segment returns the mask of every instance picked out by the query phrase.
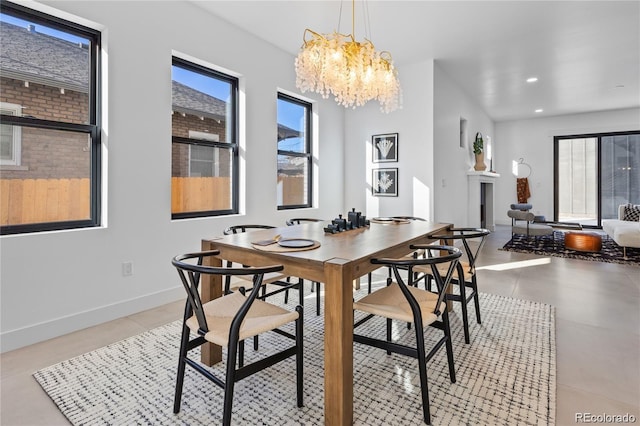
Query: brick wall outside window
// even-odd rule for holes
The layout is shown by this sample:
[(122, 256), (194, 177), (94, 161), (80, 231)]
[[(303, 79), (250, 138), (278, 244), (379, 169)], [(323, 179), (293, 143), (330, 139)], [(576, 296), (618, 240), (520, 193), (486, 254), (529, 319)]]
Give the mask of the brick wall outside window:
[[(72, 132), (49, 130), (23, 127), (21, 139), (21, 166), (27, 170), (13, 170), (0, 168), (1, 179), (47, 179), (70, 178), (88, 178), (90, 174), (90, 155), (87, 135)], [(66, 90), (62, 95), (59, 88), (33, 83), (29, 83), (29, 87), (25, 87), (24, 82), (20, 80), (2, 78), (0, 82), (0, 101), (23, 106), (22, 115), (42, 119), (78, 123), (88, 123), (88, 94)]]
[[(198, 116), (187, 114), (184, 117), (180, 112), (175, 112), (172, 116), (172, 130), (173, 136), (189, 138), (189, 131), (196, 131), (219, 135), (219, 142), (225, 142), (226, 138), (225, 121), (217, 122), (219, 121), (209, 118), (202, 120)], [(189, 146), (185, 144), (174, 143), (172, 150), (172, 176), (177, 177), (185, 177), (189, 176)], [(229, 176), (229, 165), (225, 164), (221, 170), (221, 176)]]

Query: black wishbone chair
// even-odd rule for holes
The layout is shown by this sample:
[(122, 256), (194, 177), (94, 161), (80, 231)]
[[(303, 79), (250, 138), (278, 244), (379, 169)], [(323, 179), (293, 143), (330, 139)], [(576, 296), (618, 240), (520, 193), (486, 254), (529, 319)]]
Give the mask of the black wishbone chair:
[[(412, 216), (392, 216), (389, 218), (393, 219), (409, 221), (426, 221), (424, 218)], [(420, 256), (424, 256), (424, 250), (418, 250), (410, 253), (406, 255), (407, 259), (411, 257), (416, 258)], [(371, 293), (372, 289), (372, 274), (370, 271), (368, 274), (368, 293)], [(389, 278), (393, 277), (392, 276), (392, 272), (390, 267), (388, 273)]]
[[(303, 284), (302, 279), (296, 277), (295, 282), (291, 282), (291, 277), (281, 273), (273, 273), (264, 275), (262, 293), (260, 296), (261, 299), (265, 299), (270, 296), (280, 293), (284, 291), (285, 295), (284, 302), (288, 304), (288, 293), (289, 289), (298, 289), (299, 293), (299, 304), (304, 307)], [(224, 235), (228, 235), (249, 232), (253, 230), (268, 229), (272, 229), (276, 226), (264, 225), (235, 225), (227, 228), (223, 231)], [(233, 290), (231, 277), (227, 276), (224, 281), (224, 292), (228, 293)], [(267, 292), (266, 284), (271, 284), (280, 288)], [(232, 262), (227, 261), (227, 267), (232, 266)], [(238, 278), (246, 280), (247, 279), (240, 276)], [(236, 287), (239, 284), (235, 283)]]
[(318, 222), (322, 222), (323, 220), (322, 219), (308, 218), (293, 218), (291, 219), (287, 219), (286, 221), (286, 225), (288, 226), (299, 225), (305, 223), (309, 223), (314, 222), (312, 223)]
[[(432, 235), (432, 238), (441, 240), (448, 244), (454, 245), (456, 241), (461, 241), (465, 252), (466, 261), (460, 261), (451, 281), (453, 285), (456, 284), (459, 289), (458, 295), (452, 292), (447, 295), (447, 300), (461, 302), (463, 326), (465, 342), (470, 343), (468, 315), (467, 304), (472, 300), (474, 300), (477, 324), (481, 324), (481, 320), (475, 263), (485, 241), (485, 237), (490, 234), (489, 230), (481, 228), (451, 228), (446, 234), (436, 235)], [(434, 275), (433, 270), (429, 268), (417, 267), (413, 271), (419, 274), (418, 278), (414, 281), (414, 284), (425, 278), (425, 288), (430, 288), (430, 281)], [(478, 244), (474, 251), (469, 243), (473, 241)], [(442, 275), (446, 272), (442, 267), (438, 272)]]
[[(286, 220), (286, 225), (289, 226), (299, 225), (304, 223), (319, 222), (323, 221), (322, 219), (308, 218), (294, 218)], [(320, 315), (321, 296), (320, 293), (320, 282), (312, 282), (311, 289), (312, 292), (316, 291), (316, 314)], [(300, 285), (302, 289), (303, 286), (302, 280)]]
[[(209, 256), (219, 255), (219, 250), (205, 252), (191, 253), (174, 257), (171, 262), (176, 268), (187, 294), (187, 298), (184, 315), (174, 402), (174, 414), (180, 411), (186, 365), (190, 366), (214, 383), (224, 389), (223, 425), (227, 426), (231, 424), (234, 384), (243, 379), (292, 356), (296, 357), (296, 379), (297, 407), (303, 407), (303, 309), (299, 305), (293, 312), (257, 299), (265, 274), (282, 271), (284, 266), (278, 265), (255, 268), (248, 267), (238, 268), (212, 267), (203, 265), (203, 259)], [(198, 291), (201, 274), (244, 276), (252, 276), (252, 289), (249, 294), (245, 294), (244, 288), (203, 304)], [(278, 334), (294, 340), (295, 344), (281, 351), (244, 366), (244, 340), (272, 330)], [(223, 380), (197, 361), (188, 357), (188, 352), (208, 342), (227, 347), (226, 374)], [(278, 328), (295, 321), (295, 335)], [(193, 339), (189, 338), (192, 332), (196, 335)]]
[[(353, 338), (355, 342), (379, 348), (387, 351), (416, 358), (418, 362), (423, 409), (424, 423), (431, 424), (429, 402), (426, 364), (444, 344), (446, 348), (450, 379), (453, 384), (456, 380), (450, 329), (445, 297), (448, 286), (462, 254), (460, 250), (452, 246), (430, 245), (411, 245), (411, 250), (421, 250), (430, 255), (424, 258), (372, 259), (372, 263), (391, 268), (396, 281), (389, 278), (386, 286), (354, 302), (354, 311), (360, 311), (369, 314), (354, 324), (354, 329), (375, 316), (386, 317), (386, 339), (354, 334)], [(417, 347), (411, 347), (392, 341), (392, 319), (414, 324)], [(417, 266), (432, 268), (438, 291), (435, 293), (409, 285), (413, 270)], [(430, 351), (426, 354), (424, 334), (426, 325), (443, 330), (443, 335)], [(443, 276), (437, 273), (437, 267), (442, 265), (448, 269), (448, 273)], [(399, 271), (406, 268), (409, 279), (406, 283)]]

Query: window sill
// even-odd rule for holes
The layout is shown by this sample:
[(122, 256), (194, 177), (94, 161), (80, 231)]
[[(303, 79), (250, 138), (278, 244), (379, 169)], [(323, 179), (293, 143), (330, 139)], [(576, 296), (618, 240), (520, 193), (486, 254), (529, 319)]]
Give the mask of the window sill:
[(0, 171), (27, 171), (29, 170), (28, 166), (8, 165), (0, 165)]

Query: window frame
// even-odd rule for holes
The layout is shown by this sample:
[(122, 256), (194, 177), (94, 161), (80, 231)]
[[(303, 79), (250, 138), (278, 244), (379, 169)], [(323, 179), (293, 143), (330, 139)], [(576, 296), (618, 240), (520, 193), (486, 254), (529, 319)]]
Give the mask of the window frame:
[[(239, 79), (235, 77), (214, 69), (186, 60), (175, 55), (172, 55), (172, 67), (177, 66), (187, 70), (230, 83), (231, 89), (231, 98), (229, 108), (231, 123), (227, 123), (230, 141), (219, 142), (202, 139), (195, 139), (176, 136), (171, 135), (172, 146), (175, 143), (185, 144), (190, 146), (197, 145), (230, 150), (231, 154), (231, 209), (217, 210), (195, 211), (191, 212), (171, 213), (171, 219), (175, 220), (238, 214), (239, 210), (239, 133)], [(191, 149), (189, 149), (189, 169), (191, 166)]]
[(0, 0), (2, 13), (87, 39), (91, 42), (89, 56), (88, 124), (83, 124), (19, 116), (2, 115), (2, 123), (23, 127), (75, 132), (87, 135), (90, 139), (90, 219), (58, 222), (42, 222), (29, 224), (11, 225), (0, 226), (0, 235), (18, 234), (84, 228), (97, 227), (101, 226), (101, 147), (101, 78), (101, 32), (74, 22), (3, 0)]
[(596, 211), (597, 221), (596, 225), (582, 224), (583, 228), (592, 229), (601, 229), (602, 227), (602, 168), (602, 139), (607, 137), (633, 135), (640, 134), (640, 129), (628, 131), (618, 131), (595, 133), (578, 134), (554, 136), (554, 184), (553, 182), (554, 192), (553, 196), (554, 202), (554, 221), (557, 221), (559, 216), (560, 196), (559, 179), (560, 175), (559, 152), (559, 148), (561, 141), (575, 139), (587, 139), (592, 138), (596, 139), (596, 199), (597, 207)]
[[(305, 152), (299, 152), (277, 149), (277, 156), (282, 155), (304, 158), (306, 159), (308, 173), (307, 180), (307, 204), (285, 205), (278, 205), (276, 210), (289, 210), (305, 208), (311, 208), (313, 205), (313, 179), (312, 126), (312, 120), (313, 104), (282, 92), (278, 92), (277, 99), (286, 101), (304, 107), (305, 111), (305, 142), (304, 146)], [(276, 121), (276, 126), (279, 124)]]
[[(22, 136), (21, 127), (13, 126), (11, 138), (12, 150), (12, 158), (9, 160), (4, 160), (0, 158), (0, 171), (3, 167), (10, 166), (21, 166), (21, 144)], [(6, 110), (14, 112), (14, 114), (2, 114), (5, 116), (22, 116), (22, 105), (0, 101), (0, 110)]]

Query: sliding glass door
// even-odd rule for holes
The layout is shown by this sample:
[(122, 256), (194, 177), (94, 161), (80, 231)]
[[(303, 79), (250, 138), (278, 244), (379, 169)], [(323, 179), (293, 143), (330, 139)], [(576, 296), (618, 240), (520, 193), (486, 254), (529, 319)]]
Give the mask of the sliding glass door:
[(554, 221), (579, 223), (587, 227), (601, 227), (601, 219), (617, 218), (618, 206), (627, 203), (640, 204), (640, 132), (615, 133), (588, 135), (560, 136), (554, 138), (555, 186), (554, 201)]
[(594, 225), (597, 221), (597, 201), (598, 197), (597, 188), (597, 138), (578, 138), (556, 140), (556, 165), (558, 169), (555, 186), (558, 193), (556, 200), (556, 221), (581, 223)]
[(602, 219), (617, 218), (619, 205), (627, 203), (640, 204), (640, 133), (635, 134), (606, 136), (601, 138), (601, 192), (601, 213)]

